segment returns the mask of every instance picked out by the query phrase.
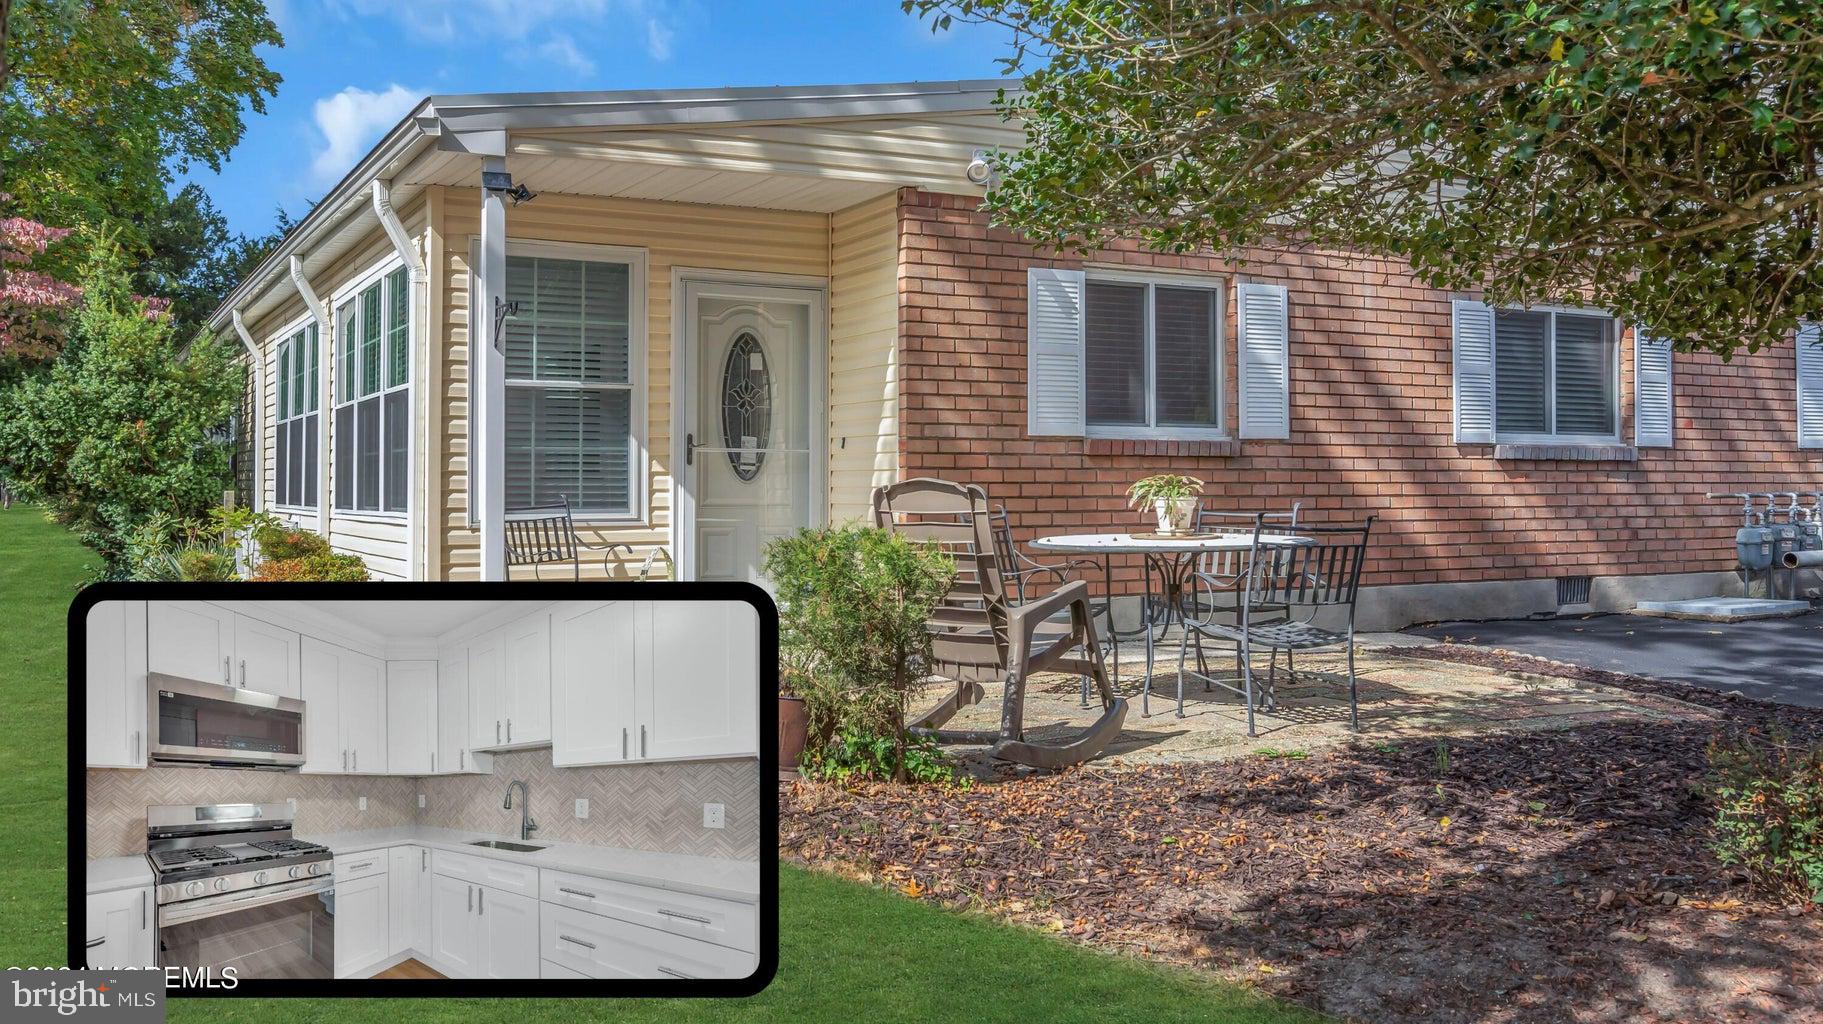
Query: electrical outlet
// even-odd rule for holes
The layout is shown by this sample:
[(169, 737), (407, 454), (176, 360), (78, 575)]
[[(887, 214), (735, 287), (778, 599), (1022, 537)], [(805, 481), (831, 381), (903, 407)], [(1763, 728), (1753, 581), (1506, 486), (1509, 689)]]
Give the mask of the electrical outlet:
[(357, 802), (358, 810), (363, 811), (367, 810), (368, 804), (368, 799), (364, 796), (359, 797)]
[(574, 815), (576, 819), (583, 820), (589, 818), (589, 800), (586, 798), (577, 798), (574, 802)]
[(287, 798), (287, 806), (291, 817), (295, 820), (297, 808), (297, 802), (296, 798)]
[(703, 824), (704, 828), (719, 829), (725, 828), (725, 805), (718, 803), (705, 803), (703, 809)]
[(417, 807), (421, 809), (425, 808), (427, 804), (426, 795), (420, 792), (417, 796)]

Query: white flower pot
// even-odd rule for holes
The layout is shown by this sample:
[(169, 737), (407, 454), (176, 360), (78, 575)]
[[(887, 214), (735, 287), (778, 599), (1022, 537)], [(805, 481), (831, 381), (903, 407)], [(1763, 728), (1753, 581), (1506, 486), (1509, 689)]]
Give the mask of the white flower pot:
[(1154, 506), (1159, 533), (1171, 535), (1188, 534), (1193, 530), (1199, 504), (1199, 498), (1192, 496), (1175, 499), (1157, 499)]

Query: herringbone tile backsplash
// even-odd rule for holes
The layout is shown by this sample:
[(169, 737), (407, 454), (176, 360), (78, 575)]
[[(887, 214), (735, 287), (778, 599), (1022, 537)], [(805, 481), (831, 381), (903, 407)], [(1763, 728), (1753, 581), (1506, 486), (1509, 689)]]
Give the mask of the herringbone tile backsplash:
[[(294, 828), (303, 835), (419, 824), (500, 834), (517, 831), (520, 811), (502, 808), (508, 782), (522, 778), (530, 787), (532, 816), (541, 824), (536, 838), (727, 858), (756, 859), (759, 851), (759, 778), (754, 759), (560, 768), (552, 766), (549, 748), (495, 755), (493, 774), (410, 778), (332, 776), (159, 766), (143, 770), (90, 769), (87, 774), (87, 856), (91, 859), (144, 852), (145, 809), (148, 805), (298, 801)], [(726, 807), (725, 829), (702, 828), (702, 804), (717, 801)], [(578, 797), (591, 801), (588, 820), (575, 819), (573, 805)], [(415, 807), (419, 792), (427, 796), (424, 810)], [(356, 809), (361, 796), (368, 798), (367, 811)]]

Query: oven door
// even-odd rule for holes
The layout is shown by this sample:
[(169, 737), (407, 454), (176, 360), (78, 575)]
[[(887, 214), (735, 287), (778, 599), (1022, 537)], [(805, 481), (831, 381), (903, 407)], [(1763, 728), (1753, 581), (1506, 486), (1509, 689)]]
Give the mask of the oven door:
[(162, 906), (158, 910), (159, 966), (220, 973), (225, 968), (234, 968), (237, 978), (273, 978), (326, 979), (334, 976), (333, 884), (329, 879), (312, 880)]
[(303, 701), (245, 689), (149, 672), (147, 679), (151, 742), (147, 751), (154, 762), (284, 769), (303, 765)]

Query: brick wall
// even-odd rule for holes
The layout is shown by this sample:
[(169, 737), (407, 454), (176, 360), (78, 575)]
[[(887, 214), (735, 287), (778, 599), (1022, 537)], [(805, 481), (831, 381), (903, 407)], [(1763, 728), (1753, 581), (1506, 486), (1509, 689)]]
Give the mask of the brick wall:
[[(1301, 499), (1315, 521), (1344, 521), (1379, 514), (1370, 585), (1731, 570), (1735, 519), (1728, 505), (1703, 501), (1704, 491), (1823, 485), (1823, 452), (1798, 450), (1795, 437), (1795, 354), (1791, 344), (1726, 363), (1712, 356), (1676, 355), (1676, 448), (1639, 450), (1636, 461), (1563, 461), (1545, 458), (1495, 458), (1494, 446), (1454, 443), (1451, 404), (1451, 294), (1423, 287), (1397, 263), (1302, 253), (1257, 252), (1240, 269), (1213, 258), (1152, 254), (1128, 245), (1097, 253), (1087, 262), (1206, 272), (1282, 284), (1289, 288), (1292, 432), (1289, 441), (1161, 442), (1035, 438), (1025, 434), (1025, 271), (1032, 265), (1081, 266), (1083, 261), (1042, 253), (989, 224), (968, 199), (906, 190), (900, 196), (901, 463), (903, 477), (932, 476), (978, 483), (1009, 508), (1020, 542), (1040, 534), (1136, 529), (1144, 520), (1126, 508), (1123, 491), (1135, 478), (1161, 471), (1187, 472), (1208, 481), (1205, 506), (1237, 509), (1282, 508)], [(1620, 375), (1624, 443), (1632, 439), (1632, 351), (1625, 338)], [(1230, 431), (1236, 406), (1231, 291), (1225, 388)], [(1137, 589), (1138, 565), (1118, 568)]]

